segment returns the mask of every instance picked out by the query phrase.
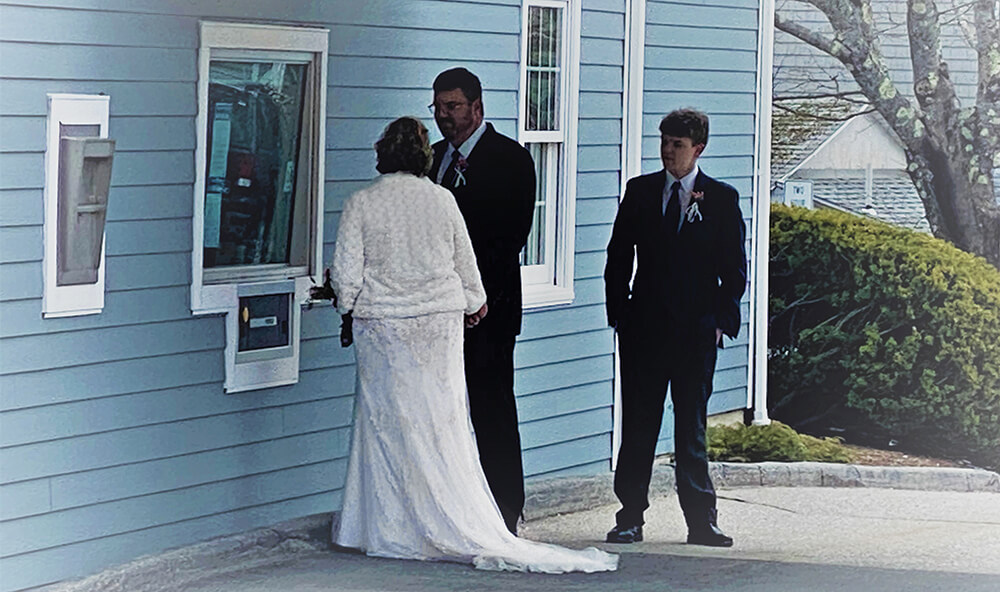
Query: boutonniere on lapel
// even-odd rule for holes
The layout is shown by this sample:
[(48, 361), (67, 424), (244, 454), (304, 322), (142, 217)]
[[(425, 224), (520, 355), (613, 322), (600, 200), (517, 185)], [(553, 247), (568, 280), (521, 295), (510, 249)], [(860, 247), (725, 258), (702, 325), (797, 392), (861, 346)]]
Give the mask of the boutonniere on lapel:
[(455, 187), (460, 187), (467, 184), (464, 174), (468, 167), (468, 163), (464, 156), (460, 156), (455, 167), (456, 176), (455, 183)]
[(687, 208), (685, 213), (687, 222), (692, 223), (697, 221), (701, 221), (703, 217), (700, 211), (700, 204), (704, 198), (704, 192), (698, 191), (693, 191), (691, 195), (691, 202)]

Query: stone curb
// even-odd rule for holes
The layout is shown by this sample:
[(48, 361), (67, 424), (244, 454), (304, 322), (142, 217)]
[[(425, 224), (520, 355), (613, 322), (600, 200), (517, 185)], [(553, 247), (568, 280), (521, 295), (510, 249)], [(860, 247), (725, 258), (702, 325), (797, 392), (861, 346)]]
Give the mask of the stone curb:
[[(894, 467), (812, 462), (773, 462), (751, 463), (714, 462), (709, 464), (713, 484), (720, 489), (736, 487), (861, 487), (935, 491), (984, 492), (1000, 493), (1000, 474), (980, 469), (924, 467)], [(594, 476), (559, 478), (530, 482), (526, 485), (527, 495), (525, 515), (530, 520), (617, 503), (613, 491), (613, 474), (608, 473)], [(664, 462), (657, 462), (654, 467), (650, 488), (651, 493), (671, 491), (675, 488), (673, 466)]]
[[(287, 561), (297, 553), (318, 551), (329, 548), (332, 521), (337, 514), (324, 513), (283, 522), (270, 527), (223, 537), (141, 558), (78, 581), (60, 583), (42, 588), (37, 592), (182, 592), (188, 583), (205, 577)], [(857, 487), (907, 489), (912, 490), (1000, 493), (1000, 474), (980, 469), (917, 467), (883, 467), (810, 462), (790, 463), (773, 462), (753, 463), (722, 463), (710, 463), (710, 471), (714, 484), (721, 489), (739, 487)], [(526, 519), (531, 520), (617, 503), (613, 491), (613, 473), (604, 473), (596, 476), (557, 478), (531, 481), (526, 484)], [(673, 466), (659, 461), (654, 467), (650, 489), (653, 494), (672, 491), (674, 487)]]

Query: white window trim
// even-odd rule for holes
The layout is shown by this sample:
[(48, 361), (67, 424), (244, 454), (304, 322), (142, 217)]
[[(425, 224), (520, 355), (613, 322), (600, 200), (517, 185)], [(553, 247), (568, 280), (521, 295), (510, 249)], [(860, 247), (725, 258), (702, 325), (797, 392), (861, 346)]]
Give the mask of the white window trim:
[(93, 284), (69, 285), (57, 285), (58, 200), (60, 150), (60, 124), (73, 125), (99, 125), (99, 137), (108, 138), (110, 96), (49, 93), (46, 139), (43, 230), (44, 242), (43, 267), (43, 293), (42, 314), (44, 319), (97, 314), (103, 310), (104, 304), (106, 260), (106, 244), (102, 243), (97, 282)]
[[(198, 113), (196, 122), (197, 144), (195, 156), (195, 169), (196, 177), (194, 186), (191, 307), (194, 314), (229, 312), (237, 300), (236, 286), (240, 282), (277, 280), (292, 277), (296, 280), (296, 301), (306, 301), (311, 283), (309, 276), (322, 268), (323, 222), (323, 201), (325, 153), (326, 80), (328, 64), (328, 29), (258, 25), (237, 23), (202, 22), (199, 54)], [(315, 72), (321, 81), (315, 94), (316, 103), (311, 142), (301, 147), (312, 151), (312, 200), (310, 216), (315, 224), (311, 240), (309, 269), (289, 268), (271, 274), (261, 273), (248, 276), (245, 280), (235, 277), (228, 283), (204, 284), (203, 248), (204, 244), (204, 195), (206, 179), (205, 163), (207, 149), (209, 65), (213, 56), (232, 57), (235, 50), (258, 52), (305, 52), (314, 55)]]
[[(522, 144), (562, 142), (561, 165), (557, 173), (560, 177), (559, 194), (552, 209), (557, 222), (555, 226), (554, 266), (522, 266), (523, 305), (526, 309), (572, 303), (574, 296), (575, 215), (577, 174), (577, 126), (579, 99), (581, 0), (523, 0), (522, 7), (521, 48), (518, 117), (519, 140)], [(563, 74), (561, 84), (561, 96), (565, 99), (560, 114), (560, 127), (562, 131), (530, 131), (525, 129), (524, 113), (527, 100), (527, 73), (528, 15), (530, 6), (563, 8)]]
[[(313, 281), (310, 276), (322, 270), (323, 260), (325, 138), (329, 29), (209, 22), (202, 22), (199, 55), (197, 142), (195, 157), (196, 176), (193, 196), (191, 309), (195, 315), (221, 313), (226, 315), (225, 374), (224, 390), (228, 393), (292, 384), (298, 382), (301, 326), (301, 303), (307, 302)], [(301, 151), (308, 151), (310, 204), (306, 219), (311, 226), (305, 266), (264, 266), (249, 273), (238, 267), (225, 276), (224, 283), (205, 284), (203, 255), (208, 116), (209, 73), (211, 59), (238, 57), (245, 51), (248, 57), (270, 59), (280, 56), (294, 61), (303, 58), (303, 52), (311, 57), (309, 111), (303, 115), (311, 119), (304, 124)], [(272, 359), (251, 359), (243, 363), (238, 360), (238, 312), (241, 293), (291, 293), (289, 355)]]

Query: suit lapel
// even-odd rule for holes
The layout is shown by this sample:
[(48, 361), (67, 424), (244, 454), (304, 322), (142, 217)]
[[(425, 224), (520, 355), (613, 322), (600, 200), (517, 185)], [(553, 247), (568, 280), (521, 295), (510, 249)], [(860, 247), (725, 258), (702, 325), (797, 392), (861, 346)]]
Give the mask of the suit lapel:
[(659, 221), (658, 227), (662, 228), (663, 208), (663, 194), (666, 182), (666, 172), (662, 170), (650, 177), (650, 184), (647, 189), (649, 202), (648, 208), (651, 218)]
[(484, 154), (488, 153), (492, 139), (492, 135), (495, 131), (491, 123), (487, 122), (486, 127), (483, 134), (476, 143), (469, 155), (466, 155), (466, 162), (471, 164), (484, 158)]
[(435, 144), (433, 148), (433, 157), (431, 169), (429, 172), (429, 178), (436, 183), (437, 182), (438, 174), (447, 146), (447, 141), (442, 141)]

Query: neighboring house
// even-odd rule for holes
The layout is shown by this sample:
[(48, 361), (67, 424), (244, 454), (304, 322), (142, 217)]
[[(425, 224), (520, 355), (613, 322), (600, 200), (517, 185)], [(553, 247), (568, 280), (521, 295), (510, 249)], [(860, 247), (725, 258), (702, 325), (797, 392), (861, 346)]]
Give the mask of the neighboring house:
[[(850, 74), (838, 60), (783, 32), (776, 30), (774, 49), (774, 100), (772, 143), (772, 200), (803, 205), (829, 207), (871, 216), (905, 227), (930, 232), (923, 205), (906, 171), (907, 165), (901, 144), (881, 117), (873, 113), (856, 116), (867, 109), (845, 101), (831, 101), (828, 95), (858, 90)], [(912, 68), (905, 17), (906, 3), (896, 0), (872, 0), (872, 6), (891, 77), (902, 92), (912, 98)], [(978, 77), (976, 53), (961, 23), (962, 10), (955, 10), (951, 0), (943, 0), (937, 4), (940, 10), (950, 10), (942, 28), (941, 39), (944, 55), (961, 101), (968, 106), (975, 100)], [(775, 8), (783, 17), (818, 31), (829, 31), (829, 25), (822, 13), (807, 3), (794, 0), (780, 0)], [(995, 172), (994, 188), (1000, 203), (1000, 171), (999, 167)]]
[(824, 121), (782, 112), (775, 114), (773, 121), (772, 182), (772, 201), (807, 207), (826, 207), (869, 216), (907, 228), (930, 233), (923, 205), (906, 170), (905, 156), (898, 140), (879, 115), (872, 113), (856, 116), (844, 121)]
[[(353, 351), (338, 346), (339, 319), (329, 307), (304, 308), (309, 286), (332, 256), (339, 214), (346, 198), (375, 177), (373, 143), (390, 119), (418, 113), (438, 136), (428, 112), (434, 75), (462, 64), (482, 77), (486, 118), (533, 150), (541, 179), (535, 229), (524, 263), (526, 318), (516, 351), (516, 388), (528, 479), (608, 472), (615, 456), (615, 344), (604, 313), (602, 276), (607, 242), (625, 178), (659, 168), (657, 122), (670, 109), (696, 105), (712, 115), (712, 139), (700, 164), (740, 190), (748, 227), (748, 252), (763, 253), (751, 271), (766, 276), (766, 249), (755, 242), (761, 206), (758, 130), (770, 117), (760, 104), (760, 40), (769, 38), (771, 0), (717, 0), (694, 4), (662, 0), (245, 0), (23, 0), (0, 3), (0, 549), (0, 591), (20, 590), (90, 573), (146, 553), (340, 508), (350, 437), (355, 379)], [(755, 385), (764, 371), (751, 360), (767, 333), (753, 325), (766, 305), (751, 277), (740, 336), (720, 353), (711, 412), (742, 411), (764, 395)], [(104, 228), (100, 199), (71, 192), (86, 179), (97, 188), (111, 148), (102, 136), (115, 140)], [(58, 217), (69, 213), (86, 222), (68, 229)], [(669, 420), (659, 450), (671, 448)]]

